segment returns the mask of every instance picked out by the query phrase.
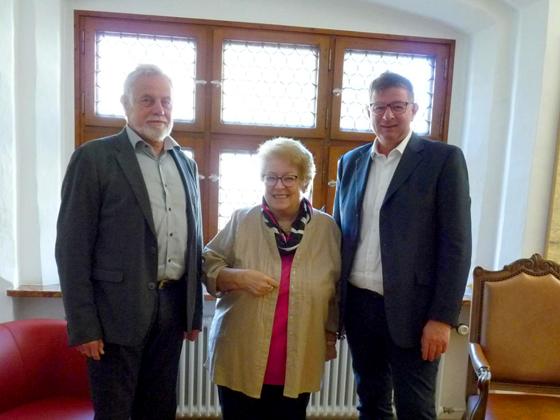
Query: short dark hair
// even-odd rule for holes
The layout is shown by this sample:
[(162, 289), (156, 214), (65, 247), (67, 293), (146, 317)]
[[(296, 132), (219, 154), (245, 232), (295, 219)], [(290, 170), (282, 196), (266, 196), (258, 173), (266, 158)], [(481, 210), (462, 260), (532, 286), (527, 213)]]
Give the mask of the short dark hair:
[(398, 87), (406, 89), (412, 101), (414, 101), (414, 92), (412, 84), (410, 80), (399, 74), (388, 71), (386, 71), (372, 81), (369, 87), (369, 98), (372, 99), (374, 92), (380, 92), (386, 89), (394, 87)]

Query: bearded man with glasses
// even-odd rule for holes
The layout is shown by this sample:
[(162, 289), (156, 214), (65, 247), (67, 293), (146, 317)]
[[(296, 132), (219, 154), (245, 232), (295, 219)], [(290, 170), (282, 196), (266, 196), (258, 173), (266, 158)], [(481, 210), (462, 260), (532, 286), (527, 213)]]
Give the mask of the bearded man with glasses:
[(399, 420), (435, 419), (435, 389), (439, 358), (448, 347), (451, 327), (457, 322), (471, 261), (471, 231), (469, 186), (465, 160), (460, 149), (442, 142), (423, 139), (412, 132), (411, 124), (418, 109), (411, 82), (398, 74), (386, 72), (371, 83), (369, 111), (372, 128), (376, 136), (374, 142), (345, 153), (339, 161), (334, 217), (342, 231), (341, 324), (340, 333), (346, 333), (352, 356), (359, 400), (360, 419), (394, 419), (393, 402)]

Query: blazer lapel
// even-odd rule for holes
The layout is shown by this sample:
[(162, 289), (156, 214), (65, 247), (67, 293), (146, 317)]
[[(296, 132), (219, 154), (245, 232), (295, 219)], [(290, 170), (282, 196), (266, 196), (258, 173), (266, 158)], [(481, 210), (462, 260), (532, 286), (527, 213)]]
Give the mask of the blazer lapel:
[(352, 178), (352, 187), (354, 190), (354, 198), (355, 214), (359, 215), (359, 219), (357, 222), (358, 227), (360, 224), (362, 208), (362, 204), (367, 183), (369, 171), (371, 166), (371, 145), (370, 147), (364, 148), (354, 162), (354, 175)]
[(413, 133), (400, 161), (390, 183), (383, 202), (384, 205), (413, 172), (415, 168), (422, 159), (421, 153), (423, 146), (420, 139)]
[(117, 150), (116, 157), (128, 181), (149, 226), (154, 236), (157, 237), (155, 228), (148, 194), (138, 161), (136, 157), (125, 130), (123, 130), (119, 135), (114, 146)]
[(198, 221), (197, 216), (194, 212), (195, 208), (195, 204), (199, 198), (195, 196), (196, 186), (191, 183), (199, 181), (194, 179), (196, 174), (191, 174), (191, 176), (186, 176), (189, 171), (184, 160), (180, 158), (178, 154), (182, 153), (179, 148), (174, 148), (169, 150), (169, 151), (175, 162), (182, 180), (185, 191), (187, 219), (189, 238), (195, 238), (194, 231)]

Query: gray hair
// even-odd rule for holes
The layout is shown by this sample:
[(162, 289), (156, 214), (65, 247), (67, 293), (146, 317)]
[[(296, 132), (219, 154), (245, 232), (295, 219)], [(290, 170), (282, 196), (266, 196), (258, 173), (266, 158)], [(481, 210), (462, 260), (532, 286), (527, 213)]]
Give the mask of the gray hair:
[(145, 76), (160, 76), (164, 78), (169, 82), (170, 86), (172, 86), (172, 82), (169, 76), (166, 75), (158, 66), (151, 64), (139, 64), (136, 69), (129, 73), (125, 80), (124, 84), (123, 93), (121, 100), (124, 105), (124, 101), (127, 100), (128, 104), (132, 104), (132, 94), (133, 88), (138, 78)]
[(307, 190), (315, 175), (316, 171), (313, 156), (309, 150), (298, 140), (282, 137), (279, 137), (268, 140), (259, 147), (257, 155), (260, 161), (260, 166), (261, 178), (265, 175), (264, 171), (268, 160), (275, 157), (284, 159), (297, 168), (299, 177), (303, 184), (304, 193)]

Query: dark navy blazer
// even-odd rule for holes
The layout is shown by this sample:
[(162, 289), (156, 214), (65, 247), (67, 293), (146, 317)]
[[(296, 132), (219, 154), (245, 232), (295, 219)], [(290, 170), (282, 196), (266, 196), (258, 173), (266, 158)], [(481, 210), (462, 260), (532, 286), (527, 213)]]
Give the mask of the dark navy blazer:
[[(471, 231), (469, 186), (465, 159), (460, 149), (442, 142), (426, 140), (412, 134), (389, 186), (381, 208), (379, 225), (384, 294), (387, 320), (390, 333), (395, 343), (403, 347), (419, 346), (423, 327), (428, 320), (437, 320), (453, 325), (457, 322), (471, 261)], [(344, 154), (340, 159), (338, 169), (337, 189), (334, 206), (334, 217), (342, 231), (341, 315), (342, 323), (344, 318), (346, 289), (359, 240), (362, 216), (362, 204), (372, 161), (371, 152), (373, 142)]]

